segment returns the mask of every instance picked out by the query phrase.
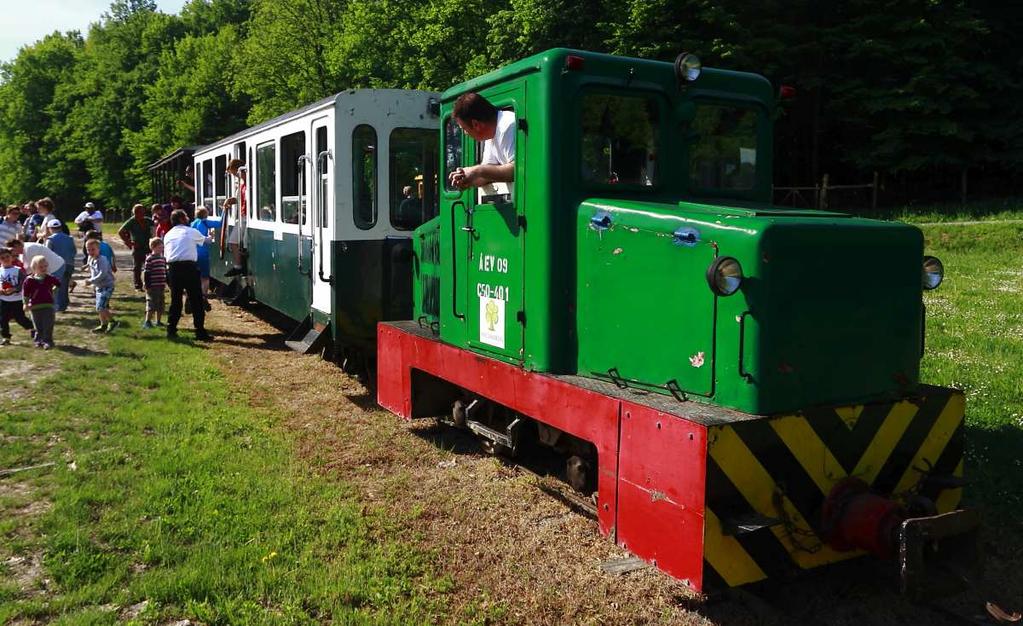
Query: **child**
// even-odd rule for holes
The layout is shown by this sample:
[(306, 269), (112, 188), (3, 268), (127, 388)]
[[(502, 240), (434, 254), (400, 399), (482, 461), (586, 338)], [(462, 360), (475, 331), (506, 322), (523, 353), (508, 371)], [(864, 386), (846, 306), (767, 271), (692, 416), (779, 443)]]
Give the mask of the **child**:
[(53, 276), (48, 275), (49, 264), (44, 256), (34, 256), (31, 261), (32, 275), (26, 278), (23, 286), (24, 310), (31, 313), (35, 331), (35, 344), (37, 348), (49, 349), (53, 347), (53, 331), (56, 311), (55, 306), (54, 293), (61, 285), (61, 281)]
[[(100, 247), (100, 252), (108, 261), (112, 272), (116, 273), (118, 269), (116, 263), (115, 255), (111, 246), (102, 240), (102, 233), (97, 230), (92, 230), (87, 233), (86, 238), (86, 247), (89, 241), (97, 241)], [(86, 255), (88, 258), (88, 254), (86, 250)]]
[(96, 239), (89, 239), (86, 246), (87, 256), (87, 265), (90, 272), (90, 278), (86, 281), (87, 285), (91, 284), (95, 287), (96, 299), (96, 307), (100, 320), (100, 325), (91, 331), (95, 333), (112, 332), (120, 323), (113, 319), (113, 314), (108, 305), (114, 289), (114, 280), (113, 271), (107, 258), (100, 253), (100, 242)]
[(23, 301), (22, 288), (27, 274), (24, 269), (14, 264), (15, 256), (10, 248), (0, 248), (0, 345), (7, 345), (11, 344), (10, 320), (13, 319), (24, 328), (34, 333), (33, 325), (27, 318), (23, 309)]
[(145, 320), (141, 327), (147, 329), (154, 327), (153, 321), (155, 317), (155, 326), (162, 327), (162, 316), (164, 308), (164, 300), (167, 272), (167, 264), (163, 255), (164, 247), (163, 242), (159, 237), (150, 238), (149, 245), (151, 253), (145, 259), (142, 274), (143, 283), (146, 291), (146, 307)]

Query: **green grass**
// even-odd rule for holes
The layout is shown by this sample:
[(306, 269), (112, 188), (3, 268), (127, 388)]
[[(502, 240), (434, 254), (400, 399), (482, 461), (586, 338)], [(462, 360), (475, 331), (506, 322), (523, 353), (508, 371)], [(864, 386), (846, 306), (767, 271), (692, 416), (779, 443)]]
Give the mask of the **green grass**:
[[(433, 577), (428, 557), (397, 539), (391, 522), (366, 510), (346, 484), (316, 476), (295, 454), (289, 435), (271, 416), (248, 407), (245, 398), (234, 397), (204, 348), (127, 330), (107, 339), (109, 354), (67, 358), (63, 371), (37, 386), (30, 396), (19, 399), (0, 423), (0, 435), (17, 438), (0, 445), (0, 469), (55, 461), (57, 465), (0, 479), (32, 489), (31, 494), (0, 499), (0, 624), (23, 618), (63, 624), (103, 624), (120, 622), (124, 608), (149, 600), (135, 623), (156, 623), (185, 618), (210, 624), (422, 623), (442, 613), (446, 581)], [(47, 585), (37, 580), (27, 592), (6, 579), (3, 562), (15, 556), (42, 555)], [(20, 507), (44, 499), (53, 503), (52, 510), (36, 516), (12, 515)]]
[(966, 203), (954, 202), (920, 205), (908, 205), (871, 211), (867, 209), (853, 212), (863, 216), (925, 224), (943, 222), (1023, 220), (1023, 198), (1002, 198), (1004, 199), (977, 200)]
[[(946, 281), (936, 290), (927, 294), (927, 343), (922, 375), (926, 382), (963, 388), (967, 395), (967, 449), (966, 472), (971, 482), (967, 492), (969, 498), (996, 512), (1009, 516), (1001, 519), (1015, 520), (1023, 499), (1023, 386), (1023, 224), (994, 222), (961, 226), (924, 226), (927, 253), (940, 257), (946, 268)], [(999, 516), (988, 516), (996, 524)]]

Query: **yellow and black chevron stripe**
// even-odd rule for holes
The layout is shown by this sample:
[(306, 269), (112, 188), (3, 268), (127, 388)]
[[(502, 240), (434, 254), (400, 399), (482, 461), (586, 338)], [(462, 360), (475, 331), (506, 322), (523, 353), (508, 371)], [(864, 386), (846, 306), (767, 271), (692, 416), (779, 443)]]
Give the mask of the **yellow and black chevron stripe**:
[[(921, 481), (926, 476), (963, 476), (963, 427), (965, 403), (961, 391), (927, 386), (914, 398), (895, 402), (805, 410), (797, 414), (757, 418), (708, 428), (704, 558), (704, 587), (735, 586), (776, 577), (858, 556), (860, 552), (837, 552), (821, 540), (821, 508), (832, 487), (843, 478), (854, 475), (871, 485), (875, 491), (897, 497), (918, 491), (936, 501), (940, 513), (956, 509), (962, 490), (925, 487), (938, 481)], [(737, 521), (757, 519), (762, 527), (753, 531), (736, 529)]]

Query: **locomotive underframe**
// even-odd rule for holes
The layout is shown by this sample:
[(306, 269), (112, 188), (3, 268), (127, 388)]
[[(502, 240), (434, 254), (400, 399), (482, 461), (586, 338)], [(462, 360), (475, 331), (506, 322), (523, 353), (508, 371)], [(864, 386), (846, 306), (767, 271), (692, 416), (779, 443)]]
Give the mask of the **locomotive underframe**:
[[(867, 554), (864, 550), (832, 546), (823, 513), (832, 487), (848, 477), (860, 478), (875, 495), (901, 503), (926, 499), (937, 517), (958, 511), (962, 482), (964, 401), (960, 391), (926, 386), (913, 398), (852, 407), (825, 407), (783, 416), (758, 416), (691, 401), (686, 402), (579, 376), (536, 373), (440, 342), (428, 327), (412, 322), (393, 322), (378, 325), (378, 404), (407, 419), (449, 414), (456, 400), (453, 422), (477, 422), (482, 428), (470, 428), (490, 441), (513, 450), (521, 439), (521, 418), (528, 416), (538, 429), (564, 433), (593, 447), (598, 529), (621, 546), (697, 590), (790, 577), (804, 571)], [(466, 415), (465, 410), (476, 399), (477, 405)]]

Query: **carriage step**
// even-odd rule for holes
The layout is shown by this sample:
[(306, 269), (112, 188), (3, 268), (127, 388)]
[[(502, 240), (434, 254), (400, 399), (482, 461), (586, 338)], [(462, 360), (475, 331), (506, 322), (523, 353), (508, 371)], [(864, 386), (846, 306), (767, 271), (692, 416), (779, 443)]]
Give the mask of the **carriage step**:
[(304, 354), (310, 354), (319, 352), (325, 345), (329, 336), (328, 329), (330, 325), (324, 326), (321, 330), (317, 330), (313, 325), (311, 317), (306, 317), (302, 322), (291, 334), (285, 343), (291, 350)]

